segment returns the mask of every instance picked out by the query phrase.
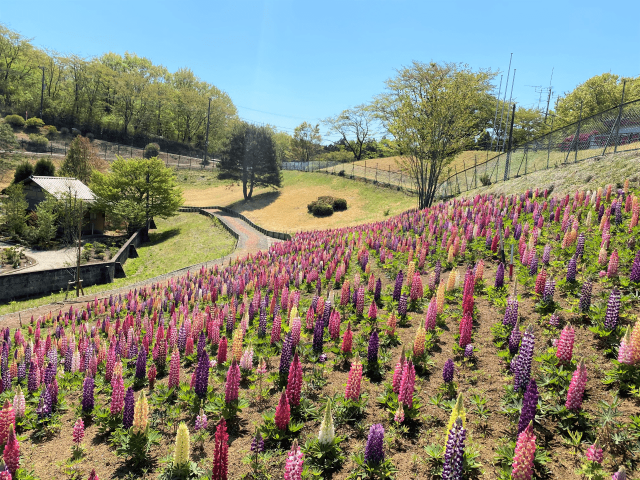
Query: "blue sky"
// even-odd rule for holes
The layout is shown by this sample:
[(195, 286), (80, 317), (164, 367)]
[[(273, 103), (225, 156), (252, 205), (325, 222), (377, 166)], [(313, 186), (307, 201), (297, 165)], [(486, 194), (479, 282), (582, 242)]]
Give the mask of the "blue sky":
[(640, 2), (629, 0), (613, 3), (587, 0), (579, 3), (571, 1), (504, 2), (371, 0), (313, 1), (167, 1), (113, 0), (106, 2), (69, 0), (54, 5), (49, 1), (31, 0), (27, 3), (7, 0), (0, 3), (0, 22), (34, 40), (34, 44), (64, 53), (75, 53), (89, 58), (107, 52), (134, 52), (174, 71), (181, 67), (190, 67), (198, 76), (228, 92), (243, 119), (271, 124), (290, 132), (304, 120), (314, 122), (369, 100), (384, 90), (384, 81), (413, 60), (463, 62), (474, 68), (491, 68), (506, 73), (511, 51), (516, 72), (514, 97), (521, 106), (537, 106), (539, 95), (532, 86), (548, 86), (552, 69), (554, 94), (563, 94), (590, 77), (607, 71), (626, 76), (640, 76)]

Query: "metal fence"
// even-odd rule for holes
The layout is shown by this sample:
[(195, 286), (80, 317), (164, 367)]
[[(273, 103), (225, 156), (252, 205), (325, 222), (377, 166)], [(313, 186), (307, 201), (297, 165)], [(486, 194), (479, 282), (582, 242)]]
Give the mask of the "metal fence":
[[(192, 155), (185, 155), (177, 153), (162, 152), (157, 156), (164, 161), (167, 166), (179, 169), (204, 169), (211, 170), (217, 167), (219, 161), (214, 153), (208, 160), (208, 165), (203, 165), (203, 156), (197, 156), (200, 152), (194, 151)], [(93, 140), (92, 143), (98, 156), (106, 161), (111, 162), (115, 160), (117, 156), (142, 158), (144, 155), (144, 149), (128, 145), (98, 140)], [(40, 155), (59, 156), (66, 156), (69, 146), (69, 142), (63, 141), (50, 141), (45, 147), (33, 142), (23, 139), (19, 142), (21, 150), (31, 153)]]
[(640, 150), (640, 99), (625, 103), (587, 118), (580, 118), (577, 122), (561, 128), (491, 158), (486, 161), (465, 169), (450, 176), (439, 185), (437, 194), (443, 197), (453, 196), (470, 190), (489, 182), (494, 183), (508, 180), (541, 170), (545, 170), (617, 152)]

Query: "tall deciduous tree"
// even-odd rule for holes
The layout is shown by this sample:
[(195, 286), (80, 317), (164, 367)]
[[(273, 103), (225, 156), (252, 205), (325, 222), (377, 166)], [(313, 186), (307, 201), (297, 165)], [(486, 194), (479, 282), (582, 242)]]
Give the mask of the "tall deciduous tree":
[(26, 212), (28, 205), (23, 190), (23, 185), (13, 183), (6, 190), (6, 196), (1, 201), (4, 212), (4, 217), (2, 220), (12, 235), (22, 235), (26, 227)]
[(225, 156), (220, 165), (220, 169), (241, 179), (243, 184), (243, 193), (245, 200), (251, 200), (254, 188), (258, 186), (269, 187), (280, 187), (282, 179), (272, 132), (268, 127), (261, 127), (246, 123), (242, 123), (237, 126), (231, 137)]
[(399, 149), (405, 154), (401, 161), (404, 170), (411, 176), (418, 194), (418, 207), (425, 208), (432, 204), (443, 168), (451, 162), (455, 155), (467, 148), (481, 132), (478, 105), (483, 102), (491, 87), (490, 81), (494, 76), (493, 72), (481, 70), (475, 73), (466, 65), (450, 63), (424, 63), (414, 61), (412, 65), (399, 70), (397, 76), (386, 81), (387, 92), (376, 98), (374, 106), (383, 124), (395, 139)]
[(129, 230), (144, 226), (147, 218), (166, 218), (176, 215), (183, 202), (182, 193), (177, 183), (173, 170), (165, 166), (163, 161), (157, 158), (145, 159), (135, 158), (125, 159), (119, 156), (111, 165), (111, 169), (109, 173), (96, 172), (92, 178), (91, 188), (98, 198), (97, 207), (102, 208), (109, 214), (114, 215), (126, 222)]
[(75, 177), (86, 184), (88, 184), (94, 171), (106, 171), (108, 166), (106, 162), (99, 158), (95, 149), (87, 137), (77, 136), (71, 143), (69, 149), (59, 172), (63, 176)]
[(354, 108), (342, 111), (339, 115), (322, 120), (329, 128), (329, 133), (335, 133), (341, 136), (342, 142), (346, 149), (353, 154), (355, 160), (358, 161), (362, 159), (366, 144), (374, 136), (375, 115), (369, 106), (361, 105)]
[(319, 123), (314, 126), (306, 122), (304, 122), (295, 128), (292, 143), (292, 148), (294, 156), (300, 161), (307, 162), (311, 161), (319, 152), (321, 148), (320, 143), (322, 139), (319, 129)]

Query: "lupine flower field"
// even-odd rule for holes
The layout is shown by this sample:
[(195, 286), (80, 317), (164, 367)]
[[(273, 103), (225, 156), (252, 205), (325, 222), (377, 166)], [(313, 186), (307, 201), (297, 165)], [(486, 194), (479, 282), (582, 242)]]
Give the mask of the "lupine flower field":
[(306, 478), (579, 479), (635, 478), (640, 457), (640, 290), (639, 193), (626, 184), (557, 197), (542, 189), (509, 196), (455, 199), (379, 222), (351, 228), (299, 233), (291, 241), (274, 244), (268, 251), (157, 284), (33, 318), (23, 324), (2, 326), (0, 440), (3, 456), (0, 479), (65, 478), (92, 479), (128, 478), (297, 479)]

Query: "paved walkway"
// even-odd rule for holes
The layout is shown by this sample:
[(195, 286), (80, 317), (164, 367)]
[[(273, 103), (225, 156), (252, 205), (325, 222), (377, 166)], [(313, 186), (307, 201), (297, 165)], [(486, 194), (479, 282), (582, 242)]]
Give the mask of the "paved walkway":
[[(16, 273), (28, 272), (53, 269), (54, 268), (62, 268), (75, 264), (77, 256), (77, 247), (72, 247), (56, 250), (35, 250), (25, 247), (21, 247), (25, 255), (36, 260), (37, 263), (33, 266), (20, 269)], [(0, 242), (0, 247), (13, 246), (3, 242)]]
[(89, 301), (108, 297), (113, 294), (123, 293), (136, 288), (166, 280), (172, 277), (183, 276), (189, 271), (199, 271), (202, 266), (210, 267), (216, 264), (221, 265), (227, 264), (236, 258), (245, 256), (250, 253), (267, 250), (271, 245), (279, 240), (268, 237), (257, 231), (243, 220), (225, 213), (216, 209), (207, 211), (223, 222), (239, 235), (238, 241), (235, 250), (224, 257), (193, 265), (169, 273), (120, 288), (108, 290), (67, 301), (44, 305), (0, 316), (2, 327), (8, 326), (12, 328), (18, 325), (20, 317), (27, 323), (31, 316), (37, 317), (53, 311), (68, 310), (70, 305), (85, 305)]

